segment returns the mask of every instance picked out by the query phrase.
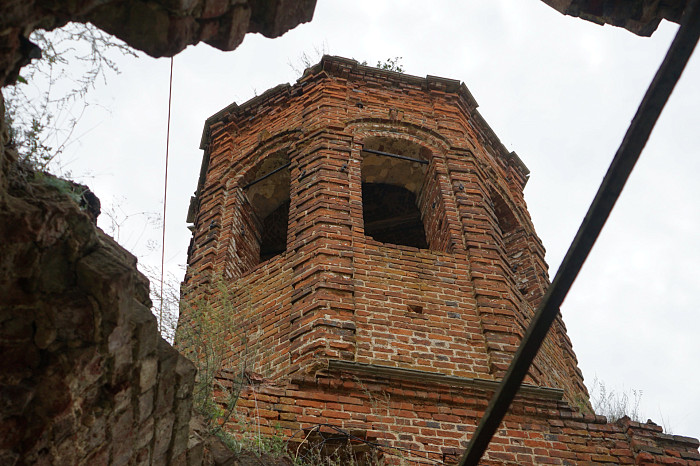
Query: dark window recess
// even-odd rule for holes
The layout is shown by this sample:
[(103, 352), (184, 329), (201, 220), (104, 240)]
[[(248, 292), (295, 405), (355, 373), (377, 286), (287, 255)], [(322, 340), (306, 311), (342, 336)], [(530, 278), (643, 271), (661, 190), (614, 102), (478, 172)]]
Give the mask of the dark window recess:
[(410, 191), (402, 187), (383, 183), (362, 183), (363, 210), (365, 234), (380, 242), (427, 249), (428, 245), (420, 211), (416, 203), (416, 196)]
[(502, 197), (494, 192), (491, 192), (490, 197), (500, 232), (506, 261), (506, 265), (514, 275), (518, 289), (524, 296), (528, 296), (530, 292), (537, 288), (538, 282), (534, 278), (533, 262), (531, 262), (525, 235), (524, 231), (514, 214)]
[[(249, 269), (286, 251), (287, 232), (290, 203), (290, 164), (288, 156), (283, 150), (265, 158), (257, 166), (247, 173), (241, 183), (247, 201), (242, 204), (243, 209), (249, 219), (249, 226), (253, 231), (239, 242), (239, 253), (244, 254)], [(252, 245), (253, 238), (260, 240)], [(244, 247), (247, 240), (249, 247)]]
[(289, 213), (290, 201), (288, 200), (262, 220), (261, 244), (260, 249), (260, 263), (282, 253), (286, 250), (288, 221)]
[(504, 238), (506, 238), (516, 230), (518, 223), (514, 215), (503, 199), (498, 194), (491, 194), (494, 209), (497, 219), (498, 225)]

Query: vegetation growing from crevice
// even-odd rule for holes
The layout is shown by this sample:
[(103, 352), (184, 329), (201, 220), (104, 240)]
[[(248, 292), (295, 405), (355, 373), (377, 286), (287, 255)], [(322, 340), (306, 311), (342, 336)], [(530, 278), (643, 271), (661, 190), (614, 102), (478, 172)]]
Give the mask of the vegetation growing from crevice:
[[(267, 460), (287, 457), (286, 440), (279, 431), (275, 436), (261, 435), (259, 419), (240, 416), (236, 409), (242, 391), (248, 387), (257, 349), (254, 344), (249, 346), (250, 336), (236, 334), (234, 297), (222, 279), (213, 279), (213, 292), (189, 301), (179, 301), (180, 317), (176, 337), (176, 347), (195, 364), (197, 371), (193, 393), (193, 409), (203, 417), (209, 433), (219, 438), (229, 450), (238, 455), (252, 453)], [(234, 354), (231, 342), (239, 338), (244, 347), (243, 351)], [(168, 301), (172, 304), (174, 288), (171, 284)], [(174, 332), (174, 327), (166, 326)]]
[[(634, 422), (644, 423), (644, 416), (640, 408), (643, 390), (637, 389), (627, 389), (619, 390), (611, 388), (604, 382), (595, 377), (590, 387), (590, 404), (592, 410), (589, 408), (587, 403), (582, 400), (575, 405), (581, 412), (600, 415), (605, 417), (608, 422), (614, 423), (626, 418)], [(672, 429), (669, 420), (661, 413), (659, 414), (663, 431), (668, 434), (672, 434)]]
[(596, 414), (605, 416), (609, 422), (615, 422), (621, 419), (625, 416), (636, 422), (642, 422), (642, 416), (639, 409), (643, 391), (635, 389), (619, 391), (610, 388), (602, 381), (595, 377), (591, 389), (591, 402), (593, 409)]
[(405, 69), (401, 63), (402, 57), (398, 56), (393, 58), (390, 57), (383, 61), (378, 61), (375, 67), (384, 70), (392, 71), (400, 73), (404, 73)]
[(129, 46), (90, 24), (70, 23), (63, 27), (52, 31), (35, 30), (29, 38), (37, 47), (30, 55), (34, 60), (24, 68), (16, 83), (1, 90), (5, 101), (5, 118), (8, 124), (11, 141), (19, 156), (19, 160), (41, 171), (49, 170), (62, 176), (71, 176), (60, 159), (68, 147), (79, 139), (80, 135), (76, 134), (77, 125), (89, 105), (86, 96), (100, 81), (105, 82), (109, 73), (120, 73), (114, 58), (125, 55), (136, 56), (135, 51)]
[(193, 393), (194, 407), (206, 420), (215, 432), (219, 432), (232, 416), (246, 377), (246, 373), (251, 360), (247, 345), (242, 354), (234, 354), (231, 348), (232, 332), (236, 331), (234, 324), (235, 309), (233, 303), (233, 297), (221, 280), (216, 280), (214, 299), (206, 296), (188, 302), (180, 301), (180, 324), (177, 330), (176, 343), (177, 348), (194, 363), (198, 370)]
[[(398, 56), (392, 58), (388, 58), (384, 61), (378, 60), (375, 67), (379, 69), (401, 73), (406, 72), (401, 62), (404, 57)], [(360, 62), (360, 65), (369, 66), (368, 62), (365, 60)]]
[[(297, 76), (301, 77), (307, 69), (318, 63), (324, 55), (330, 54), (327, 43), (323, 42), (320, 46), (315, 46), (312, 52), (302, 52), (294, 61), (290, 59), (287, 64), (293, 70)], [(384, 60), (377, 60), (375, 67), (382, 70), (404, 73), (405, 69), (402, 63), (403, 57), (398, 56), (394, 57), (390, 57)], [(354, 58), (361, 66), (369, 66), (368, 60), (358, 60)]]
[[(255, 343), (261, 335), (240, 335), (234, 318), (237, 307), (233, 293), (229, 291), (224, 279), (211, 279), (211, 291), (204, 295), (180, 302), (181, 315), (176, 336), (176, 347), (195, 364), (197, 371), (193, 393), (193, 407), (203, 418), (209, 433), (219, 438), (228, 449), (240, 457), (253, 454), (266, 464), (285, 464), (297, 466), (355, 466), (360, 464), (383, 465), (382, 454), (403, 458), (402, 452), (361, 439), (338, 427), (322, 424), (290, 434), (278, 425), (272, 426), (259, 417), (256, 400), (254, 407), (239, 409), (237, 405), (243, 391), (247, 391), (246, 399), (257, 400), (257, 384), (254, 380), (255, 361), (258, 350)], [(378, 414), (387, 411), (390, 401), (386, 394), (378, 398), (363, 387), (372, 410)], [(234, 354), (232, 347), (234, 339), (242, 344), (243, 350)]]

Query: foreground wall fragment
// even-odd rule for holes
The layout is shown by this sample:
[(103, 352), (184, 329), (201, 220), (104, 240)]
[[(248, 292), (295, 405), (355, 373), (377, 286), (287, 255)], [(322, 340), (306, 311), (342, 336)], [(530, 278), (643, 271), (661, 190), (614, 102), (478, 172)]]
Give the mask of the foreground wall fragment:
[[(150, 307), (147, 279), (136, 270), (136, 259), (96, 228), (79, 192), (72, 184), (20, 166), (4, 120), (0, 125), (0, 464), (208, 464), (231, 461), (231, 453), (207, 436), (205, 427), (190, 428), (194, 366), (160, 337)], [(238, 46), (246, 32), (258, 32), (272, 38), (312, 17), (315, 1), (257, 1), (243, 2), (93, 1), (81, 2), (0, 2), (0, 86), (15, 81), (21, 67), (39, 52), (27, 39), (35, 28), (53, 29), (71, 21), (89, 21), (153, 56), (173, 55), (188, 45), (203, 41), (227, 51)], [(0, 115), (4, 115), (4, 102), (0, 95)]]
[(246, 33), (260, 33), (268, 37), (277, 37), (301, 23), (310, 21), (313, 15), (316, 0), (248, 0), (232, 2), (221, 0), (151, 0), (105, 1), (91, 0), (80, 2), (52, 2), (48, 8), (45, 2), (31, 0), (22, 2), (0, 2), (0, 85), (11, 83), (15, 80), (21, 66), (27, 63), (30, 56), (36, 56), (37, 50), (27, 39), (34, 29), (53, 29), (64, 25), (70, 21), (91, 23), (123, 40), (131, 46), (155, 57), (171, 56), (179, 52), (189, 45), (205, 42), (222, 50), (233, 50), (241, 43)]
[(663, 1), (653, 0), (541, 0), (558, 11), (564, 14), (581, 18), (601, 25), (608, 24), (624, 28), (640, 36), (650, 36), (657, 28), (663, 18), (679, 24), (681, 16), (688, 0), (667, 0)]

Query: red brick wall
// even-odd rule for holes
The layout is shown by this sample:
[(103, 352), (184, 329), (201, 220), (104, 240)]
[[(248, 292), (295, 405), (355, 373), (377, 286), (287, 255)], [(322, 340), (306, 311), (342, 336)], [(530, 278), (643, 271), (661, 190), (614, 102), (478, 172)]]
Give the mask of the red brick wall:
[[(543, 253), (527, 216), (521, 192), (525, 179), (524, 168), (516, 165), (478, 116), (453, 82), (437, 79), (423, 80), (328, 62), (325, 72), (310, 74), (293, 87), (277, 87), (209, 127), (208, 163), (198, 197), (199, 206), (187, 282), (197, 284), (197, 276), (214, 273), (236, 278), (249, 272), (266, 275), (256, 266), (256, 226), (242, 188), (250, 179), (249, 172), (274, 151), (286, 150), (291, 160), (289, 239), (292, 297), (289, 370), (279, 369), (280, 373), (292, 372), (320, 355), (333, 358), (379, 360), (382, 353), (390, 363), (462, 374), (481, 374), (487, 378), (502, 376), (532, 314), (532, 307), (547, 285)], [(418, 201), (431, 252), (381, 244), (364, 235), (361, 196), (362, 144), (369, 136), (404, 140), (422, 146), (429, 162)], [(532, 372), (532, 382), (565, 388), (570, 399), (587, 397), (565, 339), (555, 337), (544, 349)], [(405, 316), (407, 307), (424, 310), (421, 323), (401, 323), (392, 317)], [(399, 346), (377, 336), (387, 332), (406, 333)], [(392, 272), (380, 280), (376, 260), (383, 261)], [(501, 231), (498, 217), (507, 211), (509, 231)], [(373, 322), (362, 314), (375, 313)], [(492, 196), (501, 208), (497, 213)]]
[[(252, 351), (250, 370), (270, 378), (292, 394), (268, 408), (271, 418), (297, 427), (335, 416), (342, 425), (361, 424), (365, 430), (385, 432), (379, 436), (395, 442), (402, 441), (400, 426), (412, 425), (413, 417), (393, 412), (370, 421), (364, 417), (367, 403), (344, 402), (341, 397), (362, 398), (360, 388), (326, 371), (335, 360), (408, 369), (491, 382), (502, 377), (548, 284), (544, 250), (529, 217), (522, 193), (529, 172), (514, 153), (508, 153), (475, 109), (476, 105), (465, 86), (457, 82), (433, 77), (424, 79), (357, 65), (355, 61), (326, 57), (293, 86), (279, 86), (239, 107), (235, 105), (208, 120), (204, 136), (205, 160), (196, 199), (194, 234), (189, 256), (185, 300), (216, 293), (211, 284), (222, 279), (233, 296), (232, 309), (219, 311), (233, 314), (231, 349), (233, 355)], [(417, 204), (428, 239), (429, 249), (380, 243), (364, 233), (362, 192), (364, 145), (373, 146), (388, 138), (428, 164), (406, 176), (420, 176), (404, 187), (417, 190)], [(255, 219), (244, 189), (265, 159), (281, 151), (290, 159), (290, 203), (286, 253), (257, 265), (260, 219)], [(588, 407), (587, 392), (564, 326), (559, 317), (533, 365), (526, 383), (560, 389), (570, 405)], [(426, 436), (421, 449), (433, 444), (440, 452), (463, 447), (463, 438), (474, 426), (487, 398), (482, 394), (454, 403), (450, 427)], [(429, 393), (426, 399), (409, 395), (400, 410), (443, 414)], [(312, 380), (316, 375), (337, 392), (313, 385), (292, 389), (290, 380)], [(547, 417), (556, 423), (572, 409), (547, 406)], [(373, 173), (374, 179), (400, 184), (400, 173)], [(540, 454), (534, 447), (520, 452), (536, 463)], [(516, 425), (514, 432), (528, 431), (529, 418)], [(374, 170), (398, 170), (399, 164), (388, 163)], [(590, 442), (593, 435), (586, 426), (580, 434)], [(562, 427), (546, 422), (543, 432)], [(420, 390), (427, 393), (433, 389), (425, 385)]]
[[(471, 388), (459, 388), (436, 384), (425, 384), (396, 379), (365, 377), (361, 380), (351, 373), (329, 374), (318, 379), (306, 378), (281, 386), (264, 381), (247, 388), (237, 406), (237, 412), (248, 420), (250, 431), (290, 438), (291, 450), (297, 452), (297, 445), (316, 427), (340, 437), (342, 433), (327, 426), (336, 427), (368, 441), (381, 445), (381, 449), (396, 455), (384, 454), (385, 464), (404, 464), (428, 459), (453, 464), (459, 459), (488, 403), (492, 392)], [(697, 439), (662, 433), (661, 427), (652, 423), (640, 424), (626, 418), (615, 423), (608, 423), (604, 417), (579, 413), (565, 402), (536, 396), (519, 396), (494, 437), (481, 463), (485, 465), (551, 464), (556, 465), (599, 464), (649, 464), (698, 465), (700, 461)], [(231, 430), (241, 430), (241, 425), (231, 424)]]
[(471, 285), (466, 278), (468, 271), (463, 262), (453, 255), (404, 247), (390, 247), (368, 240), (363, 252), (355, 255), (355, 317), (358, 346), (355, 360), (359, 362), (376, 363), (469, 377), (489, 377), (486, 348), (473, 298)]

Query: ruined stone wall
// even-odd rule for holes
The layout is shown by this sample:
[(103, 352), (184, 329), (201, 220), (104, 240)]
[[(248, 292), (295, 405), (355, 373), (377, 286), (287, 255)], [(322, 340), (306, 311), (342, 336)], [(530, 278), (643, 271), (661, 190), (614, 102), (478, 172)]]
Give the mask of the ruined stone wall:
[(152, 0), (106, 1), (90, 0), (78, 2), (46, 2), (30, 0), (21, 2), (1, 2), (0, 7), (0, 86), (14, 82), (21, 67), (28, 63), (30, 57), (36, 58), (39, 50), (27, 39), (34, 29), (50, 30), (65, 25), (68, 21), (89, 22), (125, 41), (131, 46), (156, 57), (171, 56), (179, 52), (189, 45), (203, 41), (222, 50), (233, 50), (241, 43), (246, 33), (257, 32), (269, 37), (277, 37), (302, 22), (310, 21), (315, 7), (315, 0), (248, 0), (232, 2), (221, 0)]
[[(4, 120), (0, 122), (0, 464), (92, 464), (224, 464), (233, 454), (207, 434), (207, 428), (196, 421), (191, 427), (194, 366), (161, 338), (151, 311), (147, 279), (136, 270), (136, 259), (93, 225), (96, 212), (90, 212), (82, 187), (19, 165)], [(53, 29), (71, 21), (90, 21), (154, 56), (171, 55), (201, 40), (223, 49), (235, 49), (247, 31), (258, 32), (274, 37), (311, 18), (315, 1), (298, 2), (162, 2), (158, 1), (98, 2), (1, 2), (0, 7), (0, 85), (14, 82), (20, 70), (39, 51), (26, 39), (35, 28)], [(0, 115), (4, 115), (4, 103), (0, 95)]]
[(12, 166), (9, 170), (8, 189), (0, 199), (0, 296), (0, 407), (0, 463), (5, 464), (166, 464), (186, 454), (192, 403), (191, 394), (195, 374), (194, 366), (161, 338), (150, 310), (147, 281), (136, 269), (136, 259), (94, 227), (71, 184), (49, 176)]
[(683, 10), (688, 2), (687, 0), (628, 0), (624, 1), (608, 0), (541, 0), (553, 8), (564, 14), (581, 18), (599, 24), (609, 24), (624, 28), (636, 34), (643, 36), (650, 36), (656, 29), (661, 20), (665, 19), (678, 23), (682, 15)]

